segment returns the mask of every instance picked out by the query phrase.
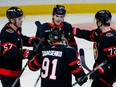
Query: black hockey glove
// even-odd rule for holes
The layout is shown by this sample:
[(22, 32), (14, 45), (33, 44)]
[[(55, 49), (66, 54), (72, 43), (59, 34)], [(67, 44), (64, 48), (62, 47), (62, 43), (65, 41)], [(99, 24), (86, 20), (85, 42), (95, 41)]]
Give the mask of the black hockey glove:
[(82, 76), (82, 77), (76, 79), (77, 83), (81, 86), (86, 82), (87, 82), (88, 78), (86, 76)]
[(30, 50), (29, 53), (28, 57), (26, 58), (30, 60), (34, 58), (33, 57), (37, 54), (32, 50)]
[(44, 36), (44, 30), (41, 23), (39, 22), (41, 21), (35, 21), (35, 24), (37, 28), (36, 35), (36, 37), (43, 38)]
[[(100, 81), (99, 80), (99, 79), (102, 75), (102, 72), (104, 72), (104, 68), (101, 67), (99, 68), (89, 76), (89, 79), (96, 80)], [(94, 68), (98, 66), (100, 64), (96, 63), (94, 64)], [(101, 72), (99, 72), (100, 69)]]
[[(110, 63), (107, 61), (107, 63), (94, 72), (90, 75), (90, 79), (97, 80), (98, 80), (103, 76), (110, 76), (108, 75), (112, 73), (110, 72), (112, 67)], [(99, 64), (95, 64), (94, 66), (98, 65)]]
[(91, 74), (89, 79), (95, 80), (99, 81), (100, 76), (101, 78), (101, 73), (98, 72), (98, 70), (96, 71), (95, 72)]

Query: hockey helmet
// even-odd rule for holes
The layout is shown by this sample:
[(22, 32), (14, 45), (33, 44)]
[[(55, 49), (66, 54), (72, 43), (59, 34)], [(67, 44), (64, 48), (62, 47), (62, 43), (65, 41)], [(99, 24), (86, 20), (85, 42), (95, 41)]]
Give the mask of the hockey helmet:
[(66, 14), (66, 10), (64, 6), (62, 5), (56, 5), (53, 9), (53, 13), (51, 14), (56, 15), (54, 14), (65, 15)]
[(61, 28), (53, 28), (52, 30), (51, 28), (51, 33), (49, 33), (49, 41), (50, 43), (62, 41), (63, 37), (64, 39), (64, 34)]
[(6, 13), (7, 18), (10, 19), (17, 18), (23, 16), (23, 12), (20, 8), (16, 7), (12, 7), (8, 9)]
[(111, 11), (105, 10), (102, 10), (98, 11), (95, 15), (95, 17), (97, 21), (101, 21), (104, 25), (107, 25), (107, 21), (110, 20), (111, 20), (112, 16), (110, 12)]

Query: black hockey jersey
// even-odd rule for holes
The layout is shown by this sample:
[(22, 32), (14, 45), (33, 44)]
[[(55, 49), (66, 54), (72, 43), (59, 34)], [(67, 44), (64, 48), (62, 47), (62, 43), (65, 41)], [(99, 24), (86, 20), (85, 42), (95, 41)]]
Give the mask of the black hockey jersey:
[(106, 60), (107, 60), (107, 65), (111, 65), (110, 66), (109, 68), (104, 68), (102, 67), (97, 70), (102, 74), (101, 78), (102, 77), (108, 82), (112, 84), (116, 81), (116, 32), (115, 30), (111, 28), (110, 30), (104, 33), (102, 33), (100, 29), (96, 29), (91, 31), (88, 30), (84, 30), (76, 29), (76, 32), (73, 33), (78, 37), (83, 38), (87, 40), (92, 41), (96, 43), (97, 54), (94, 66), (92, 67), (96, 67), (97, 66), (102, 62)]
[(16, 31), (10, 27), (9, 23), (7, 23), (3, 28), (1, 31), (1, 38), (0, 36), (1, 40), (1, 44), (2, 48), (1, 47), (2, 56), (0, 58), (0, 75), (6, 76), (10, 76), (17, 77), (19, 75), (22, 68), (22, 64), (23, 54), (22, 46), (29, 46), (29, 41), (28, 43), (29, 37), (22, 35), (21, 30), (21, 28), (17, 29), (17, 31)]
[(79, 60), (78, 58), (77, 60), (76, 51), (74, 48), (65, 46), (66, 45), (61, 45), (55, 44), (55, 45), (43, 47), (41, 52), (38, 53), (38, 55), (34, 56), (34, 59), (28, 62), (29, 68), (34, 71), (39, 70), (37, 69), (41, 68), (41, 87), (72, 87), (72, 78), (71, 74), (73, 74), (75, 77), (76, 78), (80, 77), (85, 75)]
[(97, 48), (99, 52), (98, 53), (98, 58), (97, 58), (100, 62), (106, 59), (108, 59), (115, 60), (116, 62), (116, 57), (115, 59), (116, 55), (115, 53), (116, 43), (116, 31), (115, 30), (111, 28), (110, 31), (108, 31), (104, 33), (102, 33), (100, 29), (96, 29), (91, 31), (87, 30), (83, 30), (77, 29), (76, 34), (77, 37), (86, 39), (87, 40), (92, 41), (97, 43)]
[[(49, 36), (48, 36), (50, 32), (51, 34), (51, 30), (56, 27), (60, 28), (64, 31), (65, 37), (68, 41), (69, 46), (73, 47), (77, 50), (78, 49), (77, 46), (76, 42), (72, 34), (72, 28), (71, 24), (67, 23), (68, 22), (63, 22), (58, 26), (55, 25), (49, 22), (47, 23), (42, 24), (42, 29), (43, 27), (42, 31), (37, 31), (36, 36), (39, 37), (44, 37), (45, 40), (44, 45), (49, 45), (48, 41), (46, 40), (49, 40)], [(43, 36), (40, 36), (41, 35)]]

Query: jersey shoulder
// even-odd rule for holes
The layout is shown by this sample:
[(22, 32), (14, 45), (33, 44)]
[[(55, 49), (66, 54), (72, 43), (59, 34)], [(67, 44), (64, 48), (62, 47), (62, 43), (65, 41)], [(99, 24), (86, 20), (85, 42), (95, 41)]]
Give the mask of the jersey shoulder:
[(110, 31), (105, 33), (104, 33), (101, 38), (102, 42), (102, 43), (107, 44), (115, 44), (116, 42), (116, 31)]
[(114, 30), (112, 31), (106, 32), (105, 35), (107, 38), (111, 37), (109, 38), (115, 37), (116, 39), (116, 31)]
[(69, 23), (64, 21), (63, 23), (65, 27), (66, 26), (72, 28), (72, 25)]
[(68, 22), (64, 21), (63, 23), (67, 25), (71, 25), (70, 26), (72, 25)]
[(6, 36), (10, 34), (10, 35), (15, 33), (15, 31), (11, 28), (5, 26), (1, 31), (1, 35), (2, 34)]
[(66, 54), (67, 53), (71, 53), (75, 52), (76, 54), (76, 50), (72, 47), (70, 46), (66, 46), (65, 49)]
[(52, 28), (51, 24), (48, 22), (44, 23), (43, 22), (42, 26), (44, 30), (47, 30)]
[(10, 33), (14, 33), (14, 31), (11, 27), (9, 22), (5, 24), (1, 31), (2, 33), (2, 31), (5, 32)]
[[(70, 23), (64, 22), (63, 23), (63, 27), (61, 28), (63, 28), (65, 32), (67, 32), (71, 33), (72, 31), (72, 25)], [(69, 35), (70, 35), (70, 34), (69, 33)]]

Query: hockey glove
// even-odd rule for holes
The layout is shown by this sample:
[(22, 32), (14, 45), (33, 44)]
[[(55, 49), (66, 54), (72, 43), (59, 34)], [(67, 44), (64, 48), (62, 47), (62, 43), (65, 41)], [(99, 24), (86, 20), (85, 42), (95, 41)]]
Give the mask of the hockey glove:
[(36, 37), (31, 37), (29, 40), (29, 45), (32, 46), (33, 46), (39, 42), (40, 38)]
[(100, 74), (98, 70), (96, 71), (95, 72), (91, 74), (89, 79), (95, 80), (99, 81), (99, 78), (103, 75)]
[(27, 58), (29, 54), (29, 50), (28, 49), (24, 49), (23, 52), (23, 58), (26, 59), (27, 59)]
[(23, 57), (24, 59), (28, 59), (31, 60), (36, 53), (34, 51), (26, 49), (24, 49), (23, 52)]
[(86, 76), (82, 76), (82, 77), (76, 79), (77, 83), (81, 86), (86, 82), (87, 82), (88, 78)]
[[(90, 75), (90, 79), (97, 80), (98, 80), (103, 77), (105, 76), (109, 78), (110, 77), (108, 77), (111, 72), (111, 67), (112, 67), (110, 63), (107, 61), (107, 63), (101, 67), (99, 68), (97, 69), (99, 70), (97, 70), (93, 73)], [(93, 65), (96, 67), (99, 65), (97, 64)]]
[[(96, 80), (100, 80), (99, 79), (102, 75), (103, 73), (104, 75), (104, 70), (103, 66), (99, 68), (94, 72), (90, 75), (90, 79)], [(93, 67), (96, 67), (100, 64), (97, 63), (93, 65), (95, 66)]]
[(36, 54), (32, 49), (31, 51), (30, 49), (29, 54), (27, 59), (32, 60), (30, 59), (34, 59), (33, 58)]
[(103, 83), (101, 84), (105, 86), (102, 87), (112, 87), (112, 85), (108, 82), (110, 78), (112, 78), (111, 74), (110, 76), (112, 69), (111, 71), (112, 65), (111, 67), (110, 63), (106, 63), (106, 65), (105, 65), (102, 67), (101, 67), (96, 71), (90, 75), (90, 79), (96, 80), (98, 82)]

